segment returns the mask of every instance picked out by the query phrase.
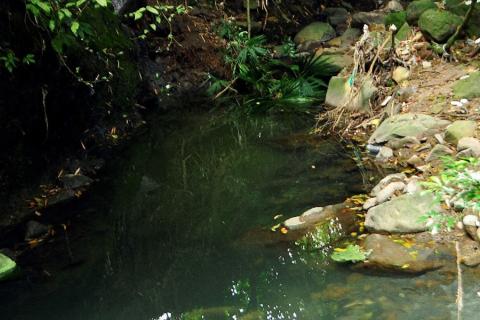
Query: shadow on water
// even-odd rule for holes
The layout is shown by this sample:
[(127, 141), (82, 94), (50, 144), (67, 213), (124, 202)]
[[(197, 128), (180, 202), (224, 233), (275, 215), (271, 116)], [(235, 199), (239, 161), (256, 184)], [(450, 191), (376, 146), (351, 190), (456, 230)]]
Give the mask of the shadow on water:
[[(391, 319), (394, 314), (409, 315), (404, 303), (396, 303), (403, 296), (414, 312), (423, 302), (410, 292), (404, 294), (401, 287), (412, 287), (413, 280), (361, 275), (331, 264), (320, 257), (302, 252), (294, 247), (264, 247), (239, 244), (239, 240), (249, 230), (274, 224), (274, 215), (294, 216), (311, 207), (341, 202), (350, 195), (362, 192), (362, 177), (350, 156), (338, 142), (330, 139), (318, 139), (307, 134), (311, 124), (301, 119), (269, 118), (232, 119), (214, 115), (189, 115), (181, 118), (155, 120), (149, 131), (131, 143), (130, 147), (111, 163), (103, 181), (96, 186), (88, 198), (72, 210), (71, 249), (75, 259), (83, 262), (73, 268), (62, 268), (69, 264), (64, 243), (58, 240), (33, 253), (31, 259), (43, 276), (2, 284), (0, 288), (0, 313), (3, 319), (303, 319)], [(434, 294), (445, 299), (441, 303), (449, 312), (452, 290), (450, 283), (440, 283)], [(385, 286), (393, 288), (389, 293), (384, 290)]]

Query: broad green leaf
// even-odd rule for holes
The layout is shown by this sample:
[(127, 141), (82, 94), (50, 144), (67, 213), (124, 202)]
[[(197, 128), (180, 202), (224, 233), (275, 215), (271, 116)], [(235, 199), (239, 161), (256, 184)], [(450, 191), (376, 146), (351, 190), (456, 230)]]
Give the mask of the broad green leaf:
[(158, 15), (159, 13), (159, 11), (154, 7), (148, 5), (147, 7), (146, 5), (146, 10), (154, 14)]
[(49, 23), (49, 29), (53, 32), (55, 29), (55, 22), (54, 20), (50, 20)]
[(155, 24), (150, 24), (150, 28), (155, 31), (156, 31), (157, 27)]
[(107, 7), (108, 3), (107, 4), (107, 0), (95, 0), (97, 4), (98, 3), (100, 6), (104, 7)]
[(79, 27), (80, 27), (80, 25), (78, 21), (73, 21), (70, 28), (71, 28), (72, 33), (75, 35), (77, 35)]

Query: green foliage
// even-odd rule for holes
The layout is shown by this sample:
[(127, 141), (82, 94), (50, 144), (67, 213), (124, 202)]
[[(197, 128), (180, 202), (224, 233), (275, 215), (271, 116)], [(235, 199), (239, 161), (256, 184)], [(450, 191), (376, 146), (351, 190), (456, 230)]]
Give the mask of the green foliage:
[(325, 97), (327, 85), (327, 79), (339, 71), (337, 67), (331, 65), (326, 59), (313, 57), (300, 57), (296, 55), (294, 45), (291, 41), (284, 44), (289, 57), (287, 61), (274, 58), (272, 52), (266, 45), (266, 37), (262, 35), (249, 38), (247, 31), (237, 32), (239, 28), (225, 23), (219, 27), (220, 34), (226, 37), (228, 41), (225, 54), (225, 60), (232, 73), (232, 82), (226, 82), (225, 80), (213, 78), (209, 92), (213, 94), (217, 93), (217, 97), (228, 90), (239, 94), (242, 98), (242, 103), (248, 112), (262, 112), (274, 110), (308, 111), (311, 106), (322, 103)]
[[(442, 157), (443, 167), (441, 172), (437, 175), (430, 177), (428, 181), (422, 183), (422, 186), (428, 191), (433, 193), (437, 201), (449, 208), (460, 205), (465, 208), (472, 208), (480, 211), (480, 160), (476, 158), (468, 158), (456, 160), (450, 157)], [(421, 218), (431, 229), (434, 234), (442, 229), (450, 230), (455, 226), (456, 218), (452, 216), (447, 216), (438, 212), (432, 211)]]
[(337, 262), (356, 262), (365, 261), (370, 253), (362, 249), (360, 246), (356, 245), (349, 244), (346, 248), (339, 248), (335, 249), (335, 250), (331, 256), (332, 260), (336, 261)]
[(21, 59), (16, 56), (15, 52), (9, 49), (8, 49), (3, 52), (0, 51), (0, 62), (2, 62), (4, 67), (11, 73), (12, 73), (17, 66), (17, 63), (21, 62), (21, 63), (25, 65), (29, 65), (35, 63), (35, 56), (32, 54), (27, 54)]
[(141, 39), (145, 39), (152, 32), (154, 32), (165, 24), (168, 26), (169, 32), (168, 36), (169, 44), (168, 49), (169, 49), (174, 40), (172, 25), (173, 18), (178, 15), (182, 15), (187, 13), (190, 8), (184, 5), (177, 5), (177, 6), (165, 4), (161, 4), (157, 2), (157, 5), (148, 5), (141, 7), (135, 11), (126, 15), (136, 21), (143, 19), (145, 23), (145, 27), (142, 33), (139, 37)]

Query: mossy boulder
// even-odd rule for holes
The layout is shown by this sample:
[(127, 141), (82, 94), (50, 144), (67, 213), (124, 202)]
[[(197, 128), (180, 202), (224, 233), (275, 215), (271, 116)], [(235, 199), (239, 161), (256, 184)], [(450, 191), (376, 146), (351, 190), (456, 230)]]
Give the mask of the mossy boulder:
[(460, 80), (455, 83), (453, 87), (453, 91), (455, 98), (461, 98), (471, 99), (480, 97), (480, 72), (473, 72), (468, 78)]
[(406, 12), (407, 20), (410, 24), (416, 24), (421, 15), (426, 11), (430, 9), (436, 9), (437, 7), (435, 3), (431, 0), (418, 0), (410, 3), (407, 8)]
[(16, 263), (11, 259), (5, 255), (1, 253), (0, 254), (0, 281), (2, 281), (8, 279), (14, 272), (16, 268)]
[[(472, 37), (480, 37), (480, 3), (477, 3), (474, 10), (471, 18), (465, 29), (467, 34)], [(470, 6), (466, 4), (464, 0), (445, 0), (445, 8), (449, 11), (455, 14), (463, 17), (467, 12)]]
[(336, 32), (330, 24), (322, 22), (313, 22), (305, 27), (295, 36), (294, 41), (296, 44), (300, 44), (311, 41), (312, 42), (323, 42), (328, 41), (336, 37)]
[(387, 15), (385, 19), (385, 24), (387, 27), (391, 25), (395, 25), (398, 31), (405, 23), (407, 19), (407, 15), (406, 11), (400, 11), (398, 12), (393, 12)]
[(441, 43), (446, 42), (451, 35), (455, 32), (457, 28), (463, 21), (462, 17), (456, 15), (448, 11), (435, 9), (431, 9), (424, 12), (421, 16), (418, 22), (418, 25), (423, 33), (428, 35), (434, 40)]

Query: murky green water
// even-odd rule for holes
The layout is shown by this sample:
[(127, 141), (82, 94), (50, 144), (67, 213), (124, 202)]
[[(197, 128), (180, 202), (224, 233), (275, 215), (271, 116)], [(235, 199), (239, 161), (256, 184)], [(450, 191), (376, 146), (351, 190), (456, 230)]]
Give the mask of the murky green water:
[[(311, 207), (342, 202), (347, 196), (362, 192), (362, 178), (348, 152), (336, 141), (307, 138), (302, 134), (312, 125), (301, 121), (267, 118), (243, 120), (230, 120), (209, 115), (160, 120), (149, 132), (135, 141), (111, 163), (105, 180), (97, 185), (88, 197), (74, 208), (72, 223), (69, 231), (70, 249), (60, 235), (54, 242), (34, 252), (29, 262), (35, 266), (36, 273), (26, 272), (28, 278), (0, 285), (0, 319), (119, 319), (444, 319), (454, 319), (456, 310), (455, 301), (456, 283), (452, 274), (429, 275), (413, 278), (358, 274), (346, 267), (335, 265), (317, 255), (303, 252), (294, 246), (270, 246), (252, 245), (244, 236), (247, 231), (274, 224), (274, 215), (294, 216)], [(466, 319), (476, 319), (478, 312), (475, 282), (466, 274)]]

